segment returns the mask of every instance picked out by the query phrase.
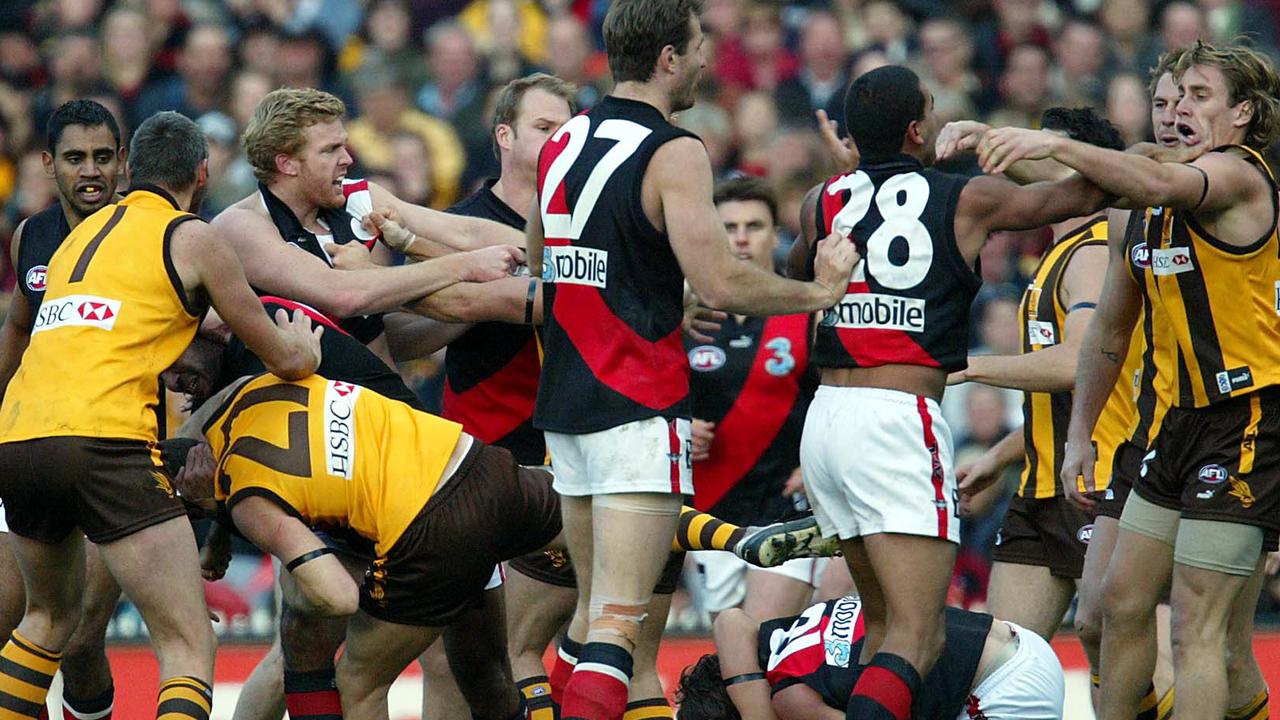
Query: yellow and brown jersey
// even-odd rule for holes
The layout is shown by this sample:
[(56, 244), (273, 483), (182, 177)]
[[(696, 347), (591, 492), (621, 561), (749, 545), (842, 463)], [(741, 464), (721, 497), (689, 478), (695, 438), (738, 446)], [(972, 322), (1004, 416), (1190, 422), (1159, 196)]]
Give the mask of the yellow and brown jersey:
[[(1276, 225), (1276, 204), (1273, 199), (1271, 226), (1267, 233), (1248, 246), (1232, 246), (1216, 238), (1203, 229), (1190, 211), (1149, 210), (1148, 224), (1161, 226), (1159, 244), (1151, 248), (1149, 275), (1153, 275), (1156, 301), (1162, 307), (1177, 344), (1175, 406), (1200, 408), (1280, 383), (1280, 245)], [(1275, 192), (1275, 181), (1264, 159), (1254, 150), (1241, 146), (1227, 146), (1214, 152), (1237, 152), (1264, 173)]]
[[(1019, 314), (1023, 353), (1039, 351), (1062, 342), (1068, 308), (1063, 305), (1060, 292), (1062, 277), (1076, 252), (1087, 246), (1106, 246), (1107, 222), (1105, 218), (1096, 218), (1083, 226), (1067, 233), (1046, 252), (1022, 298)], [(1072, 399), (1070, 391), (1056, 393), (1024, 392), (1024, 422), (1025, 462), (1019, 494), (1029, 498), (1051, 498), (1062, 494), (1059, 475), (1070, 415)]]
[(269, 498), (311, 526), (348, 529), (375, 543), (377, 554), (384, 557), (431, 498), (462, 433), (461, 425), (425, 413), (359, 386), (314, 375), (294, 382), (262, 374), (231, 394), (203, 429), (216, 461), (215, 498), (231, 505), (253, 494)]
[[(1129, 351), (1118, 385), (1127, 384), (1134, 402), (1134, 413), (1129, 420), (1126, 436), (1131, 443), (1144, 449), (1149, 447), (1160, 428), (1174, 395), (1174, 369), (1177, 363), (1177, 344), (1158, 296), (1157, 279), (1152, 272), (1152, 249), (1159, 246), (1165, 223), (1172, 215), (1149, 208), (1141, 213), (1134, 211), (1126, 238), (1126, 266), (1142, 297), (1141, 314), (1134, 328)], [(1134, 365), (1135, 353), (1139, 357)]]
[(187, 297), (170, 255), (171, 234), (179, 224), (199, 218), (180, 210), (171, 198), (158, 188), (142, 187), (91, 215), (74, 229), (49, 261), (44, 299), (34, 320), (30, 343), (0, 407), (0, 441), (15, 441), (56, 436), (75, 436), (156, 441), (164, 427), (159, 375), (177, 359), (194, 337), (203, 305)]

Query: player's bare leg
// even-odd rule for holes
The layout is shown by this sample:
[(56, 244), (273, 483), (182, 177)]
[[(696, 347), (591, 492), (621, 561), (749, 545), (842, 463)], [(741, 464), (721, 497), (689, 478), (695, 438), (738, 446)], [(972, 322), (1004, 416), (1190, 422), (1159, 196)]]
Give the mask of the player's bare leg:
[(945, 643), (943, 609), (954, 566), (956, 545), (948, 541), (922, 536), (882, 533), (864, 537), (864, 543), (882, 593), (889, 620), (882, 643), (875, 653), (895, 655), (909, 663), (921, 677), (928, 673)]
[(406, 625), (386, 622), (376, 619), (361, 611), (350, 618), (345, 649), (337, 665), (337, 683), (342, 703), (342, 714), (345, 720), (389, 720), (387, 693), (392, 683), (406, 666), (413, 661), (441, 635), (443, 628)]
[(1254, 619), (1258, 597), (1266, 577), (1265, 568), (1266, 554), (1259, 559), (1257, 568), (1235, 600), (1228, 623), (1227, 642), (1228, 718), (1252, 718), (1251, 706), (1267, 702), (1268, 688), (1257, 662), (1253, 646)]
[(548, 670), (542, 659), (546, 649), (560, 631), (572, 618), (578, 595), (576, 589), (558, 586), (536, 580), (514, 569), (509, 569), (506, 576), (507, 652), (517, 686), (524, 695), (532, 720), (545, 720), (554, 714)]
[[(448, 677), (454, 681), (465, 712), (458, 716), (463, 719), (473, 717), (505, 720), (516, 714), (520, 706), (520, 695), (516, 689), (507, 655), (507, 643), (505, 617), (504, 589), (500, 586), (484, 592), (482, 607), (469, 611), (444, 630), (441, 646), (447, 657)], [(446, 718), (455, 716), (424, 713), (424, 717)], [(432, 702), (428, 695), (424, 702)]]
[(261, 659), (241, 688), (232, 716), (233, 720), (281, 720), (285, 712), (284, 671), (284, 661), (279, 634), (277, 634), (269, 650)]
[(853, 594), (859, 594), (859, 590), (855, 587), (847, 562), (833, 561), (827, 564), (815, 593), (815, 601), (837, 598)]
[(161, 682), (160, 706), (179, 698), (203, 707), (206, 717), (211, 703), (215, 640), (204, 599), (198, 549), (187, 518), (182, 516), (149, 527), (115, 541), (98, 545), (104, 563), (146, 622), (159, 663)]
[(1048, 640), (1057, 632), (1076, 592), (1076, 582), (1071, 579), (1052, 576), (1049, 568), (1042, 566), (1004, 562), (995, 562), (991, 573), (988, 594), (988, 612), (995, 616), (1022, 626)]
[(46, 544), (10, 533), (10, 540), (26, 590), (26, 611), (0, 652), (4, 667), (0, 672), (0, 701), (17, 717), (36, 718), (43, 708), (49, 686), (58, 667), (62, 650), (79, 620), (84, 574), (84, 537), (74, 531), (57, 544)]
[(785, 575), (752, 568), (746, 572), (746, 596), (741, 608), (753, 617), (775, 618), (798, 614), (807, 607), (814, 593), (814, 585)]
[(1151, 683), (1157, 662), (1156, 607), (1166, 596), (1172, 568), (1172, 546), (1143, 534), (1121, 528), (1104, 577), (1102, 590), (1103, 628), (1099, 654), (1101, 689), (1097, 708), (1099, 720), (1132, 720), (1138, 712), (1141, 701)]
[(672, 597), (671, 593), (654, 593), (647, 608), (647, 617), (644, 623), (633, 654), (634, 662), (634, 673), (629, 689), (627, 706), (623, 720), (654, 720), (673, 717), (672, 709), (666, 698), (656, 667), (657, 655), (671, 605)]
[(1195, 718), (1222, 718), (1227, 709), (1228, 686), (1225, 660), (1228, 621), (1236, 598), (1248, 583), (1249, 577), (1229, 574), (1175, 563), (1171, 593), (1173, 624), (1176, 706), (1175, 717), (1179, 720)]
[(423, 691), (422, 696), (423, 717), (435, 718), (439, 720), (464, 720), (471, 716), (467, 703), (449, 667), (449, 663), (443, 643), (437, 642), (430, 647), (417, 659), (422, 672)]
[[(11, 536), (9, 532), (0, 532), (0, 595), (0, 642), (7, 642), (11, 632), (22, 618), (25, 605), (25, 595), (21, 573), (12, 549)], [(0, 507), (0, 513), (4, 509)]]
[(111, 670), (106, 653), (106, 631), (121, 595), (121, 588), (111, 576), (102, 560), (99, 549), (93, 543), (86, 543), (86, 577), (81, 619), (65, 648), (61, 667), (63, 678), (62, 694), (64, 706), (68, 705), (81, 714), (96, 715), (109, 710), (113, 706), (114, 690)]
[(858, 663), (866, 664), (884, 642), (887, 620), (887, 608), (882, 588), (877, 578), (863, 538), (854, 538), (847, 540), (841, 540), (840, 544), (848, 572), (853, 584), (857, 586), (863, 606), (862, 615), (866, 640)]
[[(667, 560), (678, 520), (681, 499), (679, 495), (658, 493), (621, 493), (594, 496), (591, 500), (592, 534), (589, 549), (591, 564), (589, 584), (579, 575), (580, 596), (589, 586), (589, 622), (587, 640), (564, 695), (563, 714), (565, 718), (619, 718), (625, 710), (627, 688), (634, 662), (632, 657), (655, 584)], [(569, 515), (577, 511), (577, 503), (561, 505), (566, 521), (566, 536), (572, 544), (578, 529), (570, 529)], [(570, 544), (569, 550), (577, 568), (583, 567), (583, 548)]]
[[(1099, 677), (1100, 655), (1103, 621), (1101, 600), (1102, 583), (1119, 531), (1118, 519), (1100, 515), (1095, 520), (1091, 538), (1086, 551), (1081, 580), (1078, 584), (1078, 599), (1074, 619), (1074, 627), (1088, 660), (1092, 677)], [(1091, 688), (1091, 704), (1096, 708), (1099, 702), (1100, 686), (1095, 683)], [(1157, 693), (1163, 693), (1162, 689), (1157, 687)]]

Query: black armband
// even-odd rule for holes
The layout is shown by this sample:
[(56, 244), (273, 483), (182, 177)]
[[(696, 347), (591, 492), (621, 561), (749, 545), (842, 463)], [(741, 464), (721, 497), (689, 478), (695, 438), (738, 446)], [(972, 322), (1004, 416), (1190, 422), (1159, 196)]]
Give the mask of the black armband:
[(1096, 309), (1098, 303), (1092, 302), (1079, 302), (1069, 307), (1066, 314), (1069, 314), (1077, 310), (1086, 309)]
[(287, 571), (292, 572), (298, 567), (310, 561), (325, 555), (335, 554), (334, 549), (327, 547), (323, 547), (303, 554), (288, 562), (285, 567)]
[(723, 686), (728, 687), (735, 685), (766, 679), (765, 672), (750, 672), (729, 677), (723, 680)]
[(1200, 173), (1202, 177), (1202, 192), (1199, 199), (1192, 209), (1194, 210), (1199, 208), (1203, 203), (1207, 196), (1209, 181), (1207, 174), (1203, 169), (1193, 164), (1187, 163), (1187, 166), (1190, 167)]

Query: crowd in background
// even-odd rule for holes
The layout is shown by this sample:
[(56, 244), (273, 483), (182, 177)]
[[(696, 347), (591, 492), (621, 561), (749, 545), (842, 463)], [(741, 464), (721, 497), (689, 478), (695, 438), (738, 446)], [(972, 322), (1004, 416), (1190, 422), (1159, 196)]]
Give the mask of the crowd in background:
[[(54, 201), (54, 187), (43, 171), (44, 122), (66, 100), (89, 96), (113, 110), (126, 132), (155, 111), (173, 109), (195, 118), (210, 140), (210, 187), (203, 213), (210, 217), (256, 188), (238, 139), (259, 99), (276, 86), (318, 87), (346, 101), (350, 149), (357, 163), (350, 176), (373, 178), (407, 201), (443, 209), (497, 172), (489, 120), (496, 90), (511, 79), (542, 69), (577, 84), (579, 106), (591, 107), (610, 87), (600, 31), (608, 0), (4, 0), (0, 5), (0, 245), (5, 256), (0, 284), (5, 298), (15, 285), (7, 250), (14, 226)], [(1036, 126), (1041, 111), (1056, 104), (1101, 108), (1129, 143), (1149, 138), (1148, 71), (1162, 51), (1203, 38), (1222, 41), (1244, 35), (1256, 46), (1272, 51), (1280, 37), (1280, 3), (1275, 0), (834, 0), (705, 0), (704, 27), (711, 45), (698, 103), (677, 120), (702, 138), (718, 175), (741, 173), (768, 178), (780, 195), (784, 253), (799, 227), (798, 208), (805, 191), (833, 171), (815, 132), (816, 109), (841, 121), (843, 89), (857, 75), (884, 64), (906, 64), (917, 71), (932, 91), (940, 120), (981, 119), (996, 125)], [(975, 306), (974, 352), (1018, 353), (1017, 303), (1023, 286), (1050, 238), (1042, 230), (994, 235), (981, 260), (986, 285)], [(956, 432), (959, 463), (977, 455), (1021, 422), (1020, 394), (977, 386), (949, 392), (943, 409)], [(968, 523), (957, 592), (980, 598), (985, 582), (985, 555), (993, 540), (999, 518)], [(1280, 609), (1280, 583), (1263, 596), (1264, 609)], [(962, 163), (951, 170), (978, 172)]]

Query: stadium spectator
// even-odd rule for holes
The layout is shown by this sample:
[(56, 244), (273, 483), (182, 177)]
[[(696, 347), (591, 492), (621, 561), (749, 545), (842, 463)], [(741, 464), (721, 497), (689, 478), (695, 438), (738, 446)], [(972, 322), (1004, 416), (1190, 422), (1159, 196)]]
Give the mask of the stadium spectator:
[(178, 75), (149, 83), (131, 108), (130, 125), (135, 127), (143, 120), (155, 113), (164, 110), (174, 110), (194, 120), (207, 111), (223, 109), (225, 103), (228, 80), (233, 61), (230, 39), (227, 29), (217, 24), (202, 24), (194, 27), (189, 31), (177, 64)]
[(798, 73), (793, 77), (780, 83), (775, 91), (775, 98), (783, 124), (811, 126), (816, 109), (824, 109), (832, 119), (841, 116), (844, 87), (848, 84), (847, 61), (841, 28), (835, 16), (827, 12), (815, 12), (810, 14), (800, 34), (800, 55), (802, 64)]

